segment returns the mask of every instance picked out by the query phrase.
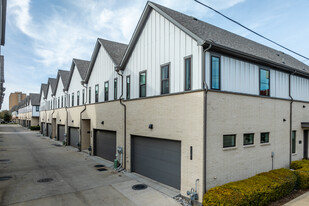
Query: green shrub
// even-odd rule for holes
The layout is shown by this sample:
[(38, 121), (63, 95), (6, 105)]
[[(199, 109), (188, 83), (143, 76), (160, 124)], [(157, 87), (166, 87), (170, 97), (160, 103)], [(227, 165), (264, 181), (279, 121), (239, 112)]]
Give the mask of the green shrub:
[(242, 181), (232, 182), (221, 186), (215, 187), (211, 189), (204, 195), (203, 200), (203, 205), (257, 205), (265, 205), (272, 201), (279, 199), (283, 197), (292, 192), (296, 185), (297, 179), (296, 175), (291, 171), (287, 169), (277, 169), (269, 172), (261, 173), (255, 176)]
[(40, 130), (40, 126), (32, 126), (31, 125), (30, 130)]
[(295, 170), (294, 172), (296, 175), (298, 180), (297, 183), (298, 188), (303, 189), (308, 189), (309, 187), (309, 160), (300, 160), (296, 161), (293, 161), (291, 164), (291, 168)]
[(309, 170), (309, 160), (307, 160), (303, 159), (305, 160), (301, 160), (293, 161), (291, 164), (291, 169), (297, 170), (303, 168), (308, 168)]

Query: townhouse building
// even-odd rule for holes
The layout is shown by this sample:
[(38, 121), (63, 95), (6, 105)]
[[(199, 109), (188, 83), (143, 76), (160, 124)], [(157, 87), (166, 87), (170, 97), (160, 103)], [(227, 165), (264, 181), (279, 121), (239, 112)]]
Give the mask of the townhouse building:
[(309, 66), (286, 54), (173, 10), (152, 2), (147, 3), (138, 24), (128, 45), (101, 39), (97, 40), (90, 62), (74, 59), (67, 80), (59, 70), (57, 79), (49, 80), (47, 86), (41, 86), (41, 105), (45, 104), (44, 111), (40, 111), (40, 121), (50, 133), (43, 133), (82, 150), (89, 149), (92, 154), (113, 162), (116, 154), (120, 155), (120, 166), (129, 171), (137, 173), (177, 189), (184, 195), (197, 183), (199, 202), (207, 189), (229, 182), (247, 178), (261, 172), (283, 167), (289, 167), (290, 161), (308, 158), (309, 100)]
[(40, 107), (40, 96), (39, 94), (31, 93), (23, 100), (22, 100), (18, 107), (18, 116), (19, 122), (22, 126), (30, 128), (32, 126), (37, 126), (39, 125)]

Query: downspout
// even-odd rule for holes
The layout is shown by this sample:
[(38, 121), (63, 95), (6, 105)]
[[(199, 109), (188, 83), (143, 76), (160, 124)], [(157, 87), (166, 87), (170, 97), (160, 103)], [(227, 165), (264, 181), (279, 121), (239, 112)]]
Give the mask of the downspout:
[(116, 71), (119, 76), (121, 76), (121, 94), (119, 98), (119, 103), (123, 106), (124, 110), (124, 118), (123, 122), (124, 128), (124, 142), (123, 159), (123, 169), (126, 169), (126, 106), (123, 102), (124, 98), (123, 97), (123, 74), (120, 73), (119, 66), (116, 66)]
[(85, 88), (86, 92), (85, 91), (86, 96), (84, 97), (86, 98), (85, 102), (83, 98), (84, 103), (83, 101), (84, 105), (84, 109), (80, 112), (80, 144), (79, 149), (81, 152), (82, 142), (82, 115), (83, 113), (86, 109), (87, 95), (87, 91), (88, 85), (84, 83), (86, 82), (82, 81), (81, 82), (82, 86)]
[(289, 134), (290, 132), (289, 139), (289, 167), (291, 167), (292, 155), (292, 121), (293, 117), (292, 119), (293, 111), (292, 105), (294, 101), (294, 100), (291, 93), (291, 75), (293, 75), (297, 72), (296, 71), (295, 69), (294, 72), (289, 74), (289, 96), (291, 101), (290, 102), (290, 119)]
[(205, 71), (203, 76), (203, 80), (204, 98), (204, 121), (203, 119), (204, 125), (203, 123), (204, 131), (204, 136), (203, 143), (204, 150), (203, 148), (204, 153), (204, 157), (203, 172), (204, 185), (203, 190), (203, 194), (205, 194), (207, 189), (206, 171), (206, 167), (207, 161), (206, 162), (207, 154), (206, 156), (207, 142), (207, 102), (208, 84), (207, 86), (205, 75), (206, 77), (206, 64), (205, 60), (206, 56), (206, 52), (211, 49), (212, 45), (210, 43), (208, 47), (203, 52), (203, 68)]

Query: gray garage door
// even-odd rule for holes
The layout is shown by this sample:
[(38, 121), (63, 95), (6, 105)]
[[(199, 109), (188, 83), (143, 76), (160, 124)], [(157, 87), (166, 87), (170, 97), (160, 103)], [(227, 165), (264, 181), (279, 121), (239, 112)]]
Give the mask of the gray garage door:
[(69, 139), (68, 144), (76, 148), (78, 148), (79, 138), (79, 128), (69, 127)]
[(47, 135), (48, 137), (52, 137), (52, 125), (49, 123), (47, 123)]
[(65, 135), (64, 137), (65, 131), (65, 126), (63, 125), (58, 125), (58, 131), (57, 132), (58, 136), (58, 140), (60, 141), (64, 141), (65, 139)]
[(28, 126), (29, 130), (31, 126), (31, 121), (29, 119), (28, 121)]
[(44, 123), (42, 121), (41, 124), (40, 131), (42, 135), (44, 132)]
[(175, 188), (180, 189), (180, 180), (181, 158), (181, 141), (176, 141), (168, 140), (153, 138), (137, 136), (132, 136), (131, 142), (131, 147), (132, 151), (131, 156), (132, 171), (140, 174), (150, 178), (167, 185), (171, 186)]
[(114, 131), (98, 130), (94, 130), (95, 137), (94, 140), (94, 155), (101, 157), (107, 160), (114, 161), (116, 152), (116, 132)]

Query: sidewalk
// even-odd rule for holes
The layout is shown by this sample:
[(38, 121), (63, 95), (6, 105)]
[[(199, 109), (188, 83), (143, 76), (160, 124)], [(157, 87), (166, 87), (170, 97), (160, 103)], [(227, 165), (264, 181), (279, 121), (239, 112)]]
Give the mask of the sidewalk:
[(289, 202), (284, 205), (286, 206), (308, 206), (309, 204), (309, 192), (306, 192), (306, 193)]

